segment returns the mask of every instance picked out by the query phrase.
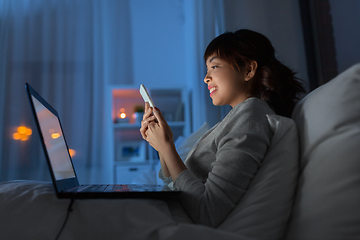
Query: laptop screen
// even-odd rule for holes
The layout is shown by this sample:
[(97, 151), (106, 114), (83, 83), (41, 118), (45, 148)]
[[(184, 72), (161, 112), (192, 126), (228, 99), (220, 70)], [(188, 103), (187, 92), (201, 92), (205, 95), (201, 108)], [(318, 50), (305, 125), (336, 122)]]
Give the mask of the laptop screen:
[(69, 178), (74, 178), (75, 174), (68, 151), (65, 143), (64, 138), (58, 118), (33, 96), (31, 95), (34, 105), (39, 124), (41, 129), (41, 133), (45, 142), (46, 149), (48, 154), (53, 172), (56, 180), (68, 179)]

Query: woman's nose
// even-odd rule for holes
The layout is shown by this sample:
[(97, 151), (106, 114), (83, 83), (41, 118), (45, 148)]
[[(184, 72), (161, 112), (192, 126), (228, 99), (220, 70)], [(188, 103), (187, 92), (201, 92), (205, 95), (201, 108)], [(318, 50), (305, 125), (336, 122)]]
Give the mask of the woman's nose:
[(204, 81), (207, 85), (211, 80), (211, 77), (207, 74), (206, 73), (204, 80)]

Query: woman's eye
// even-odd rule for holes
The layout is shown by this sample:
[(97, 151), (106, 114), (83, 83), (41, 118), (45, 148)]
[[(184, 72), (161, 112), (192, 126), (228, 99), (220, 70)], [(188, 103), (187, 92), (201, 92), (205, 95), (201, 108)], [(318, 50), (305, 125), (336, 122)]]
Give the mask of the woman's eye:
[(219, 66), (212, 66), (212, 69), (215, 69)]

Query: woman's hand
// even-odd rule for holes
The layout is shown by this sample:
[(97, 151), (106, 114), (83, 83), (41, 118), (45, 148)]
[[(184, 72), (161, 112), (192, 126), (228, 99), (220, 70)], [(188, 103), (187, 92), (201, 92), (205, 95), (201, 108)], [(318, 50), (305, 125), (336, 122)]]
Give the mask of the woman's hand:
[[(145, 109), (143, 117), (143, 122), (142, 120), (141, 125), (140, 132), (144, 140), (145, 140), (149, 142), (149, 144), (153, 146), (154, 145), (150, 142), (153, 137), (153, 135), (149, 140), (148, 137), (148, 133), (149, 125), (152, 124), (157, 124), (159, 123), (153, 113), (153, 109), (151, 109), (149, 103), (145, 103)], [(168, 177), (171, 175), (170, 174), (167, 167), (165, 162), (162, 157), (160, 151), (159, 153), (160, 160), (161, 166), (162, 174), (164, 177)]]
[(162, 172), (163, 176), (167, 177), (171, 176), (174, 182), (181, 172), (187, 169), (177, 152), (175, 146), (173, 142), (173, 134), (171, 130), (159, 109), (155, 108), (155, 109), (150, 108), (149, 104), (147, 102), (145, 105), (145, 112), (141, 123), (141, 127), (140, 132), (142, 136), (152, 147), (158, 151), (160, 158)]
[[(142, 126), (140, 130), (142, 136), (145, 140), (149, 142), (149, 144), (161, 154), (162, 147), (169, 145), (173, 145), (173, 134), (171, 130), (159, 109), (153, 109), (146, 105), (145, 108), (145, 112), (142, 123)], [(153, 113), (153, 115), (150, 114)]]
[(143, 116), (143, 121), (142, 119), (141, 125), (140, 132), (143, 138), (143, 139), (147, 141), (147, 137), (146, 132), (148, 130), (148, 126), (150, 122), (155, 121), (156, 121), (156, 117), (152, 114), (152, 110), (148, 102), (145, 102), (145, 108)]

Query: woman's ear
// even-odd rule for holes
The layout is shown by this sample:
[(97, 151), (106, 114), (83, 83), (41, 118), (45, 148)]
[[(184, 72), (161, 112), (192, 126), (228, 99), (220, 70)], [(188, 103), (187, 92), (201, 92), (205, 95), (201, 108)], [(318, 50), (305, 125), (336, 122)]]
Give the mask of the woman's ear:
[(255, 60), (251, 60), (248, 64), (246, 70), (245, 82), (246, 81), (248, 81), (252, 79), (255, 75), (258, 65), (256, 61)]

